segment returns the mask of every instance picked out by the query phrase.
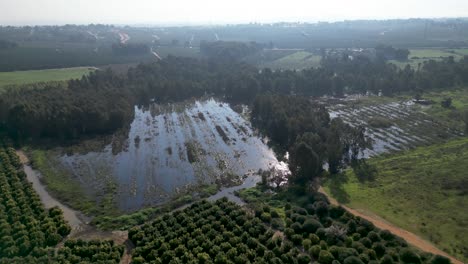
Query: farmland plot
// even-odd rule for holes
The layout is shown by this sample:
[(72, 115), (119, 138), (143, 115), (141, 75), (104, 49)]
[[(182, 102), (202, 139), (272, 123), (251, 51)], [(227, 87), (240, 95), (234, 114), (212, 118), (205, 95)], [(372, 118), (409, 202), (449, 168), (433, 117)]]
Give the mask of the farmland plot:
[(340, 117), (347, 123), (354, 127), (360, 125), (366, 127), (366, 134), (373, 142), (372, 149), (366, 149), (362, 155), (365, 158), (388, 152), (410, 149), (417, 146), (433, 144), (453, 137), (462, 136), (462, 132), (448, 128), (436, 122), (428, 115), (417, 110), (412, 101), (393, 102), (371, 105), (359, 105), (346, 100), (346, 105), (341, 104), (335, 105), (329, 108), (331, 118)]
[(246, 177), (252, 178), (259, 169), (265, 169), (279, 165), (273, 151), (264, 144), (261, 139), (255, 136), (248, 121), (235, 112), (225, 103), (221, 103), (212, 99), (207, 101), (198, 101), (187, 104), (153, 105), (147, 108), (135, 107), (135, 117), (121, 151), (113, 149), (114, 144), (107, 145), (103, 150), (84, 154), (63, 155), (58, 158), (62, 166), (81, 182), (84, 189), (98, 197), (103, 191), (116, 193), (115, 198), (116, 205), (120, 210), (128, 211), (165, 202), (178, 194), (195, 193), (198, 185), (215, 184), (219, 186), (238, 185)]

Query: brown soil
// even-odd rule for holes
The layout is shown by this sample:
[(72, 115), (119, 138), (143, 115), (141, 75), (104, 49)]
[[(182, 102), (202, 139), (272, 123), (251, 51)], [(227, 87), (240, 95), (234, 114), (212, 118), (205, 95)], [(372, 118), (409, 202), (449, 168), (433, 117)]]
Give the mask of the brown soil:
[(464, 263), (458, 260), (446, 253), (442, 251), (433, 245), (429, 242), (410, 232), (400, 228), (369, 212), (359, 209), (353, 209), (339, 203), (333, 198), (326, 193), (321, 186), (318, 191), (325, 195), (326, 195), (332, 205), (340, 205), (349, 212), (354, 215), (365, 219), (373, 223), (377, 227), (381, 229), (388, 230), (395, 235), (399, 236), (405, 240), (410, 244), (424, 251), (444, 256), (450, 259), (453, 264), (462, 264)]

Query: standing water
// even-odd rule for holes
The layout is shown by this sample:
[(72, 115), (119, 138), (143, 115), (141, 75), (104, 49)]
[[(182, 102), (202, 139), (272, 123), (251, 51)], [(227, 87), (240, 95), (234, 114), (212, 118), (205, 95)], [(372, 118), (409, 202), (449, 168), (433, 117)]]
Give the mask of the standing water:
[(258, 176), (254, 176), (260, 169), (264, 170), (282, 165), (276, 158), (274, 152), (258, 137), (254, 135), (250, 123), (230, 108), (228, 104), (212, 100), (198, 101), (186, 105), (178, 104), (161, 106), (156, 104), (146, 108), (135, 107), (135, 118), (131, 125), (124, 149), (119, 154), (112, 150), (112, 143), (101, 151), (60, 157), (61, 164), (83, 183), (84, 188), (98, 197), (105, 190), (115, 190), (117, 207), (122, 210), (129, 211), (165, 202), (178, 194), (193, 192), (199, 185), (216, 184), (223, 186), (236, 184), (241, 186), (232, 189), (228, 188), (221, 191), (220, 197), (230, 195), (234, 190), (255, 185), (259, 180)]

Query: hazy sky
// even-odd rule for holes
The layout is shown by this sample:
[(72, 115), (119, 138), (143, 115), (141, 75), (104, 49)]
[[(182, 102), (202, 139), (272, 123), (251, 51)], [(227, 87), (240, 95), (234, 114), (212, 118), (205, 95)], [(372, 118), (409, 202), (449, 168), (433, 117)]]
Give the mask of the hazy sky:
[(0, 24), (4, 25), (11, 24), (55, 24), (76, 23), (80, 24), (97, 23), (140, 24), (169, 24), (173, 23), (212, 24), (255, 22), (298, 21), (332, 21), (350, 19), (373, 19), (427, 17), (468, 17), (468, 0), (283, 0), (279, 1), (267, 0), (147, 0), (0, 0)]

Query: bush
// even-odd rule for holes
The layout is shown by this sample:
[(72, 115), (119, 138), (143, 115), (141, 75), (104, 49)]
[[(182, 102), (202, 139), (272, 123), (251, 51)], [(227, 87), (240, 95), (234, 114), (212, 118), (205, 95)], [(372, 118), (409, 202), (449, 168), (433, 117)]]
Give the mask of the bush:
[(316, 220), (311, 218), (310, 218), (306, 220), (303, 225), (302, 228), (304, 231), (305, 232), (309, 233), (313, 233), (317, 231), (317, 229), (322, 227), (322, 224)]
[(321, 247), (319, 245), (315, 245), (311, 247), (309, 251), (309, 254), (313, 256), (314, 258), (318, 258), (321, 250)]
[(447, 258), (443, 256), (439, 255), (434, 255), (430, 261), (430, 264), (451, 264), (450, 259)]
[(299, 223), (296, 222), (292, 224), (291, 227), (297, 235), (298, 234), (302, 233), (302, 225)]
[(404, 262), (405, 263), (420, 264), (421, 262), (419, 255), (407, 248), (403, 249), (402, 249), (400, 253), (400, 260)]
[(314, 204), (317, 217), (318, 215), (321, 218), (328, 216), (328, 212), (329, 208), (327, 203), (322, 201), (321, 201), (314, 203)]
[(312, 245), (316, 245), (320, 243), (320, 238), (315, 234), (310, 234), (309, 236), (309, 240), (310, 240)]
[(271, 217), (274, 218), (279, 218), (280, 217), (277, 211), (276, 210), (272, 210), (270, 213)]
[(291, 241), (296, 245), (301, 245), (302, 243), (302, 235), (295, 234), (291, 237)]
[(343, 263), (346, 264), (364, 264), (364, 262), (359, 258), (354, 256), (350, 256), (345, 259)]
[(381, 264), (393, 264), (394, 262), (391, 256), (389, 255), (384, 255), (381, 259)]
[(328, 250), (331, 252), (335, 259), (336, 259), (342, 262), (348, 257), (353, 256), (358, 256), (358, 253), (355, 249), (351, 248), (341, 247), (333, 246)]
[(309, 255), (305, 254), (300, 254), (297, 258), (297, 260), (298, 264), (309, 264), (311, 261), (311, 259)]
[(370, 231), (367, 236), (372, 242), (379, 242), (381, 239), (379, 235), (374, 231)]
[(378, 242), (379, 243), (374, 243), (372, 247), (372, 248), (375, 252), (376, 254), (379, 258), (383, 256), (386, 252), (386, 248), (385, 247), (382, 243)]
[(261, 213), (260, 218), (263, 221), (267, 223), (270, 223), (271, 221), (271, 215), (269, 213), (263, 212), (265, 213)]
[(271, 220), (271, 224), (272, 228), (276, 229), (281, 231), (285, 229), (284, 228), (283, 220), (279, 218), (275, 218)]
[(370, 248), (372, 247), (372, 242), (369, 238), (365, 237), (363, 238), (358, 242), (362, 242), (360, 243), (363, 244), (365, 247)]
[(302, 243), (302, 245), (305, 251), (308, 251), (312, 245), (311, 240), (309, 239), (304, 239)]
[(329, 252), (325, 250), (321, 250), (319, 254), (319, 258), (318, 259), (320, 263), (325, 264), (331, 264), (331, 263), (334, 259), (333, 255)]

